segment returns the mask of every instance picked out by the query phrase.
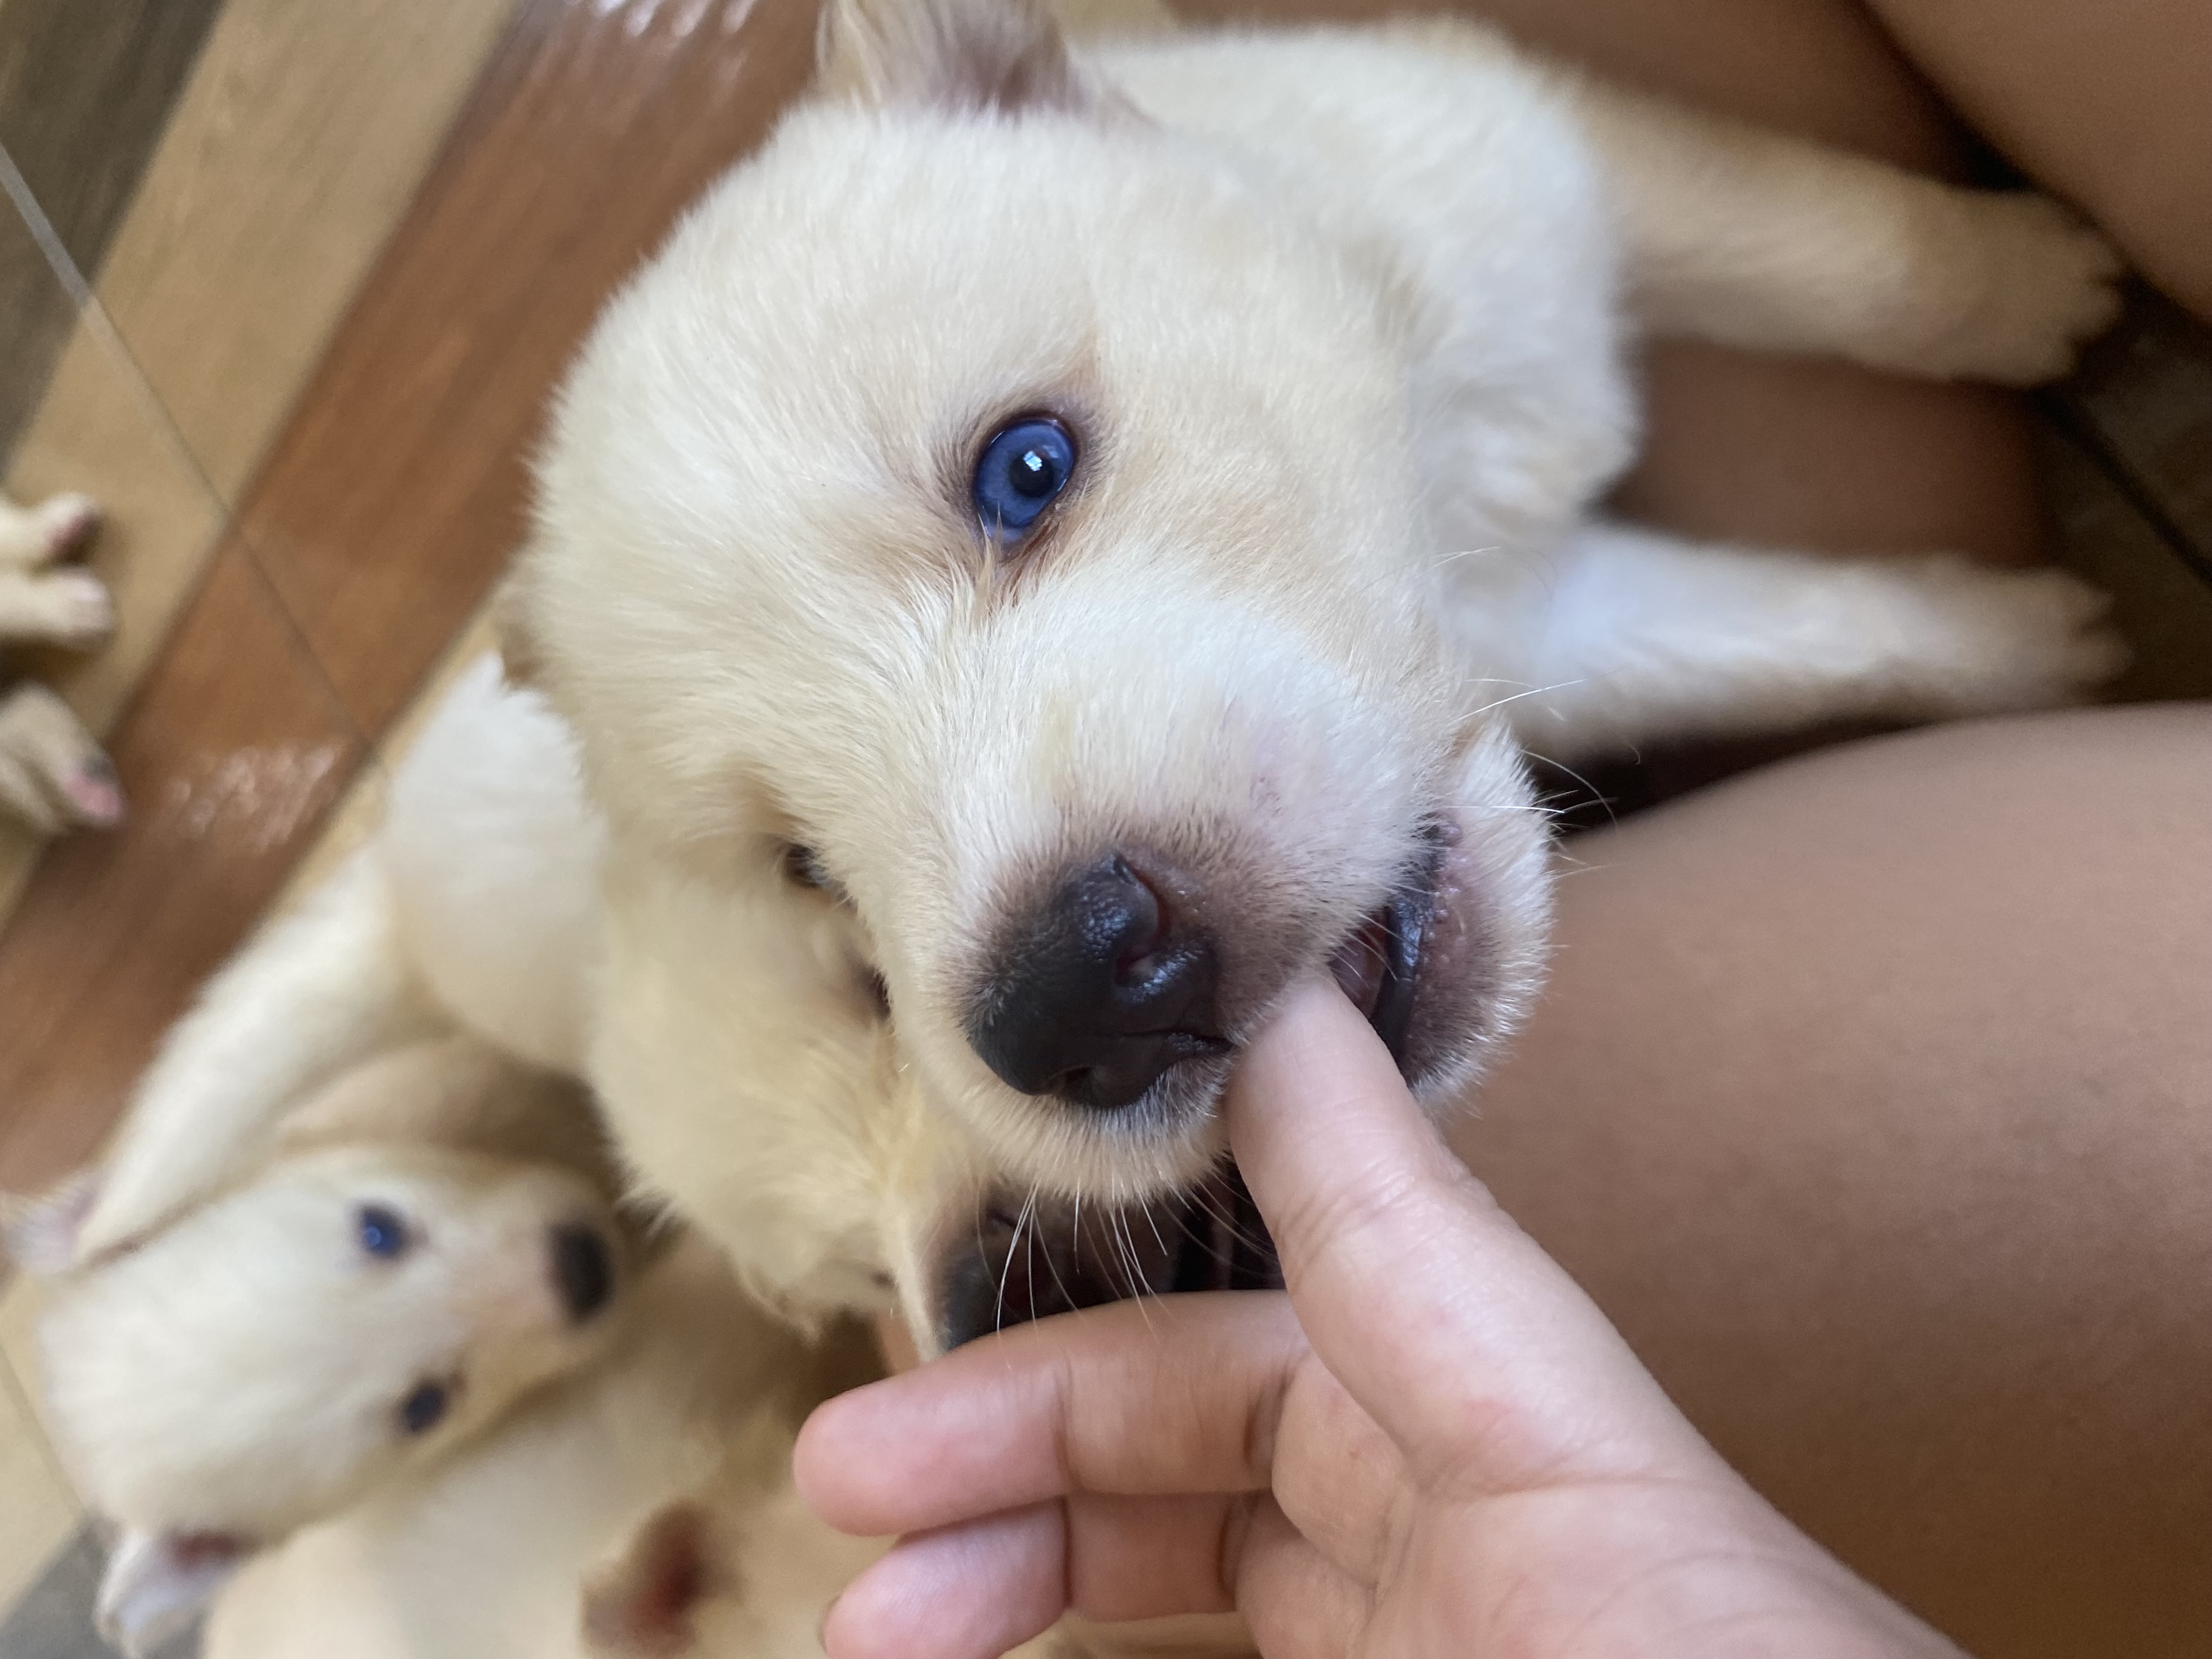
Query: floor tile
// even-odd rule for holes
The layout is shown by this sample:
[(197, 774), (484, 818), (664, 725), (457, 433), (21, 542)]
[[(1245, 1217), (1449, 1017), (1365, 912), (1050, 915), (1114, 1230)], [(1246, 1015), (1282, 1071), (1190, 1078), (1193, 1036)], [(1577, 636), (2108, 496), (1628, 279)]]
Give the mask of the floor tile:
[(2067, 402), (2085, 419), (2172, 533), (2190, 544), (2203, 574), (2212, 577), (2212, 327), (2193, 321), (2169, 301), (2143, 295), (2133, 304), (2120, 332), (2092, 354), (2081, 378), (2067, 390)]
[[(81, 1521), (81, 1507), (58, 1475), (26, 1401), (9, 1376), (0, 1376), (0, 1609), (10, 1606), (25, 1587), (36, 1579)], [(27, 1651), (21, 1659), (46, 1659)], [(17, 1659), (1, 1649), (0, 1659)]]
[(76, 319), (76, 301), (56, 277), (44, 247), (9, 199), (0, 196), (0, 362), (8, 371), (0, 380), (0, 459), (3, 459), (12, 442), (36, 405), (49, 372), (69, 338)]
[(15, 1273), (0, 1287), (0, 1364), (13, 1374), (26, 1400), (35, 1403), (39, 1370), (35, 1346), (36, 1324), (46, 1301), (46, 1288), (41, 1281)]
[(234, 501), (321, 349), (418, 185), (515, 0), (350, 0), (344, 5), (301, 5), (297, 0), (228, 0), (210, 33), (111, 250), (96, 287), (105, 307), (221, 498)]
[[(114, 1653), (96, 1633), (92, 1615), (106, 1552), (92, 1527), (84, 1524), (71, 1533), (0, 1626), (0, 1659), (115, 1659)], [(158, 1648), (149, 1659), (191, 1659), (198, 1651), (197, 1632), (188, 1632)]]
[[(2109, 690), (2115, 701), (2212, 697), (2212, 585), (2177, 556), (2148, 520), (2078, 444), (2055, 434), (2042, 447), (2042, 473), (2057, 524), (2060, 558), (2068, 568), (2114, 597), (2112, 619), (2136, 653), (2134, 664)], [(2204, 459), (2212, 467), (2212, 448)]]
[[(39, 202), (68, 257), (88, 276), (96, 271), (222, 0), (9, 0), (0, 10), (0, 143)], [(32, 286), (27, 305), (17, 305), (9, 268), (16, 250), (0, 245), (0, 458), (30, 412), (69, 326), (71, 307), (57, 311), (48, 292)]]
[[(88, 654), (23, 649), (9, 653), (8, 672), (33, 675), (57, 686), (96, 731), (106, 729), (162, 642), (179, 604), (199, 573), (221, 523), (221, 514), (144, 386), (93, 313), (68, 339), (40, 410), (4, 474), (8, 492), (27, 501), (62, 489), (80, 489), (103, 501), (109, 514), (88, 562), (109, 585), (118, 611), (117, 635), (102, 651)], [(10, 822), (0, 821), (0, 921), (5, 920), (35, 860), (40, 844)], [(0, 199), (0, 241), (27, 230), (10, 203)], [(39, 277), (56, 296), (64, 293), (57, 275), (42, 268)]]
[(102, 651), (81, 656), (48, 652), (36, 659), (40, 677), (58, 686), (96, 731), (110, 727), (166, 639), (179, 608), (203, 572), (223, 522), (223, 514), (131, 363), (95, 317), (75, 331), (6, 477), (9, 493), (29, 501), (63, 489), (82, 491), (102, 503), (106, 517), (87, 562), (107, 583), (117, 605), (118, 631)]
[(363, 730), (379, 732), (404, 705), (512, 550), (523, 525), (526, 449), (539, 428), (544, 395), (600, 303), (705, 183), (763, 134), (782, 100), (805, 80), (813, 48), (811, 7), (737, 0), (528, 0), (495, 52), (465, 116), (310, 382), (242, 511), (242, 522), (308, 641)]
[(363, 751), (253, 568), (234, 542), (222, 549), (112, 747), (120, 775), (138, 808), (115, 835), (69, 839), (51, 848), (0, 942), (0, 1190), (34, 1190), (82, 1160), (100, 1142), (162, 1030), (266, 906), (355, 771)]

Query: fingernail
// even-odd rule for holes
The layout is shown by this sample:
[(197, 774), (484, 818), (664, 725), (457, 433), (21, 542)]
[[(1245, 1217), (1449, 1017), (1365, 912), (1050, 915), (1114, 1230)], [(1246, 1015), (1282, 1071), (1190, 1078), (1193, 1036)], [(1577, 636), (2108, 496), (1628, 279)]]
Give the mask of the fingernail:
[(837, 1595), (833, 1597), (825, 1608), (817, 1625), (817, 1645), (826, 1653), (826, 1628), (835, 1613), (842, 1595), (842, 1590)]

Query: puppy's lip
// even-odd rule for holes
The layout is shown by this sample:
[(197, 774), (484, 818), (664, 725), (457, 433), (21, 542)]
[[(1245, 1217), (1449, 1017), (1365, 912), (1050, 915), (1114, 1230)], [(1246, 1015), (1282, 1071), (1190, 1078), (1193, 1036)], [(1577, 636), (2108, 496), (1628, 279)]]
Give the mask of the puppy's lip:
[(1330, 968), (1340, 988), (1370, 1021), (1403, 1074), (1409, 1069), (1408, 1043), (1419, 975), (1437, 903), (1435, 874), (1447, 833), (1437, 830), (1426, 837), (1431, 850), (1414, 875), (1365, 917), (1330, 957)]

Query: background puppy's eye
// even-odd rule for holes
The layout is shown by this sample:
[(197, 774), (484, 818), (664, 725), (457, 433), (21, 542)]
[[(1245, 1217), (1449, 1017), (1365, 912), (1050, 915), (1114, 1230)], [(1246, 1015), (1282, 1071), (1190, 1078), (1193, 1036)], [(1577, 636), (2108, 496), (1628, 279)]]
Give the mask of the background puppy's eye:
[(796, 885), (817, 890), (834, 890), (836, 884), (823, 866), (813, 849), (801, 844), (787, 842), (783, 845), (780, 857), (784, 875)]
[(1003, 544), (1019, 540), (1070, 481), (1076, 462), (1076, 448), (1071, 434), (1057, 419), (1032, 416), (1004, 426), (988, 441), (978, 459), (972, 481), (972, 499), (984, 532)]
[(402, 1429), (410, 1436), (419, 1436), (434, 1428), (446, 1415), (450, 1402), (451, 1390), (446, 1384), (435, 1382), (425, 1382), (416, 1386), (400, 1403), (398, 1416)]
[(371, 1256), (386, 1260), (396, 1259), (405, 1252), (409, 1241), (404, 1222), (397, 1212), (383, 1205), (372, 1204), (362, 1206), (356, 1214), (356, 1235), (361, 1249)]

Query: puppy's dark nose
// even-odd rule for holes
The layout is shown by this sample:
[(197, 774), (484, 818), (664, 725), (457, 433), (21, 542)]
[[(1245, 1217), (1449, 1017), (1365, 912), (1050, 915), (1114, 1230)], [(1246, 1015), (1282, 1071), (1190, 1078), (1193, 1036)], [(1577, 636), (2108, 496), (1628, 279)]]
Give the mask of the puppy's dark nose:
[(1218, 961), (1211, 939), (1173, 909), (1127, 858), (1115, 854), (1074, 872), (1042, 904), (1019, 921), (1002, 946), (966, 1023), (975, 1050), (1002, 1080), (1019, 1091), (1104, 1110), (1137, 1101), (1167, 1069), (1186, 1060), (1227, 1052), (1217, 1006)]
[(614, 1287), (614, 1272), (609, 1247), (598, 1231), (582, 1224), (563, 1224), (550, 1229), (550, 1245), (553, 1279), (562, 1303), (572, 1321), (580, 1323), (587, 1320), (608, 1303)]

